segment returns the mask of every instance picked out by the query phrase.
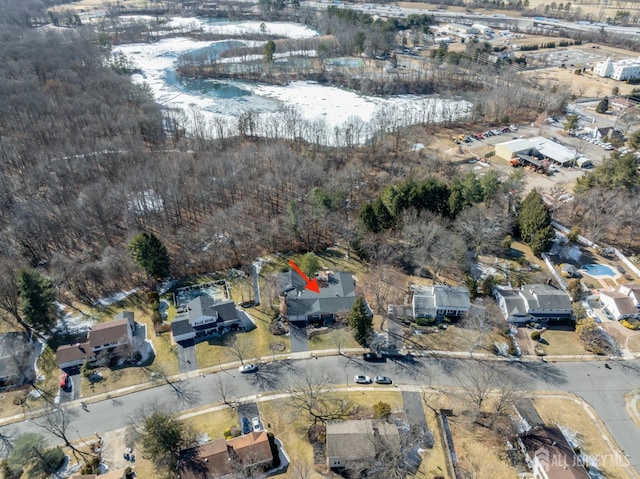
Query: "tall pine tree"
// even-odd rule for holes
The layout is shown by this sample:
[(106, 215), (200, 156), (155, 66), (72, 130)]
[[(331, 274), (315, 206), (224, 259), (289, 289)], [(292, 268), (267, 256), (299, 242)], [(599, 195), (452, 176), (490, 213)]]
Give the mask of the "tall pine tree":
[(169, 275), (170, 267), (170, 260), (168, 252), (163, 243), (152, 233), (143, 232), (133, 238), (129, 245), (129, 249), (134, 259), (145, 271), (149, 279), (155, 280), (164, 278)]
[(537, 256), (549, 249), (555, 235), (551, 223), (551, 217), (540, 193), (534, 189), (527, 196), (522, 203), (518, 216), (518, 223), (520, 230), (522, 240), (530, 247), (533, 253)]
[(347, 316), (347, 320), (357, 342), (361, 345), (367, 345), (373, 331), (373, 318), (369, 313), (368, 308), (364, 299), (362, 296), (358, 296), (353, 304), (351, 309)]
[(21, 306), (25, 322), (37, 332), (44, 333), (50, 331), (55, 322), (56, 318), (54, 307), (55, 291), (52, 281), (47, 277), (32, 269), (23, 269), (18, 272), (17, 281), (19, 292)]

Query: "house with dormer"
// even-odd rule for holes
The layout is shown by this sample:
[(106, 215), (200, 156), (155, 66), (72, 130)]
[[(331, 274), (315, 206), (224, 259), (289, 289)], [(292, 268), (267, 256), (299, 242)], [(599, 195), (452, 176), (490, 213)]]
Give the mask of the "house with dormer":
[(235, 304), (232, 300), (217, 302), (212, 298), (208, 296), (199, 296), (187, 303), (186, 309), (186, 313), (182, 314), (172, 321), (171, 325), (171, 329), (174, 341), (178, 342), (191, 340), (200, 341), (212, 336), (224, 334), (226, 332), (239, 327), (240, 321)]

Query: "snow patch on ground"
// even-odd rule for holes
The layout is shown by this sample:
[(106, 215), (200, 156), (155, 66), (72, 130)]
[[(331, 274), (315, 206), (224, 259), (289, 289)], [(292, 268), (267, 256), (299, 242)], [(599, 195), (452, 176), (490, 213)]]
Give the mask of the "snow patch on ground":
[(139, 287), (126, 291), (122, 291), (118, 292), (111, 296), (103, 298), (97, 300), (95, 304), (103, 306), (108, 306), (124, 300), (129, 296), (138, 292), (140, 288)]

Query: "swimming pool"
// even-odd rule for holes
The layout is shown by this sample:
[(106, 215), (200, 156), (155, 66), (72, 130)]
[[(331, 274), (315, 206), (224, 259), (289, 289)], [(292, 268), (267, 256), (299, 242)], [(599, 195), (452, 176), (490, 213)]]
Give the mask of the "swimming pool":
[(592, 276), (615, 276), (616, 274), (610, 267), (600, 264), (595, 263), (593, 264), (588, 264), (583, 266), (582, 269), (584, 272)]

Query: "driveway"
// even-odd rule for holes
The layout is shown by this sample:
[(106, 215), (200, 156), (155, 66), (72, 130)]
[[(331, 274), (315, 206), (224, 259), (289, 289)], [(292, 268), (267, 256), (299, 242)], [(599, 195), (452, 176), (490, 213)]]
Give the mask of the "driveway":
[(402, 349), (402, 325), (399, 319), (388, 317), (387, 319), (388, 341), (388, 348), (390, 352), (398, 351)]
[(290, 323), (290, 334), (291, 352), (303, 352), (308, 351), (308, 340), (305, 326), (292, 323)]
[(69, 375), (69, 379), (70, 387), (65, 390), (60, 388), (60, 403), (70, 402), (79, 398), (80, 384), (81, 376), (77, 368), (72, 369), (74, 370), (67, 371)]
[(184, 373), (198, 369), (196, 354), (195, 343), (193, 340), (176, 343), (176, 348), (179, 364), (180, 373)]

